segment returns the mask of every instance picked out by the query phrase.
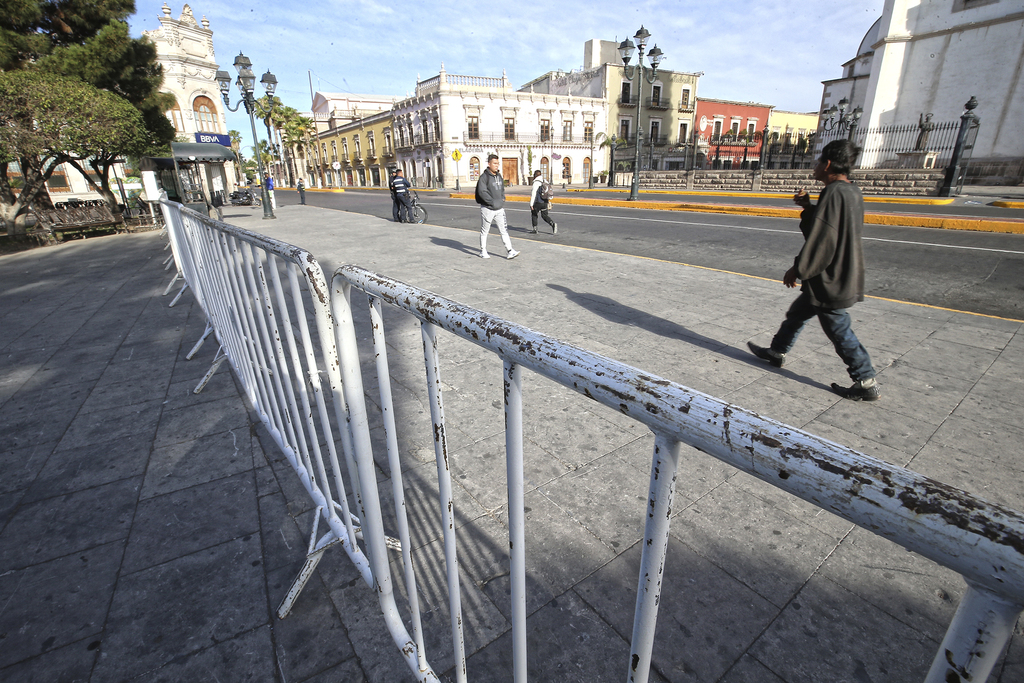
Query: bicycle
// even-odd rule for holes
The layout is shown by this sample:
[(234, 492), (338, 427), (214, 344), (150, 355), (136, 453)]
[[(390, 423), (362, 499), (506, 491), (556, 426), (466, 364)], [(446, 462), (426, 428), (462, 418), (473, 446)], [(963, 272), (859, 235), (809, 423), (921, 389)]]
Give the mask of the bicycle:
[(410, 190), (411, 200), (411, 215), (413, 223), (421, 224), (425, 223), (427, 216), (427, 210), (419, 203), (418, 194), (415, 190)]

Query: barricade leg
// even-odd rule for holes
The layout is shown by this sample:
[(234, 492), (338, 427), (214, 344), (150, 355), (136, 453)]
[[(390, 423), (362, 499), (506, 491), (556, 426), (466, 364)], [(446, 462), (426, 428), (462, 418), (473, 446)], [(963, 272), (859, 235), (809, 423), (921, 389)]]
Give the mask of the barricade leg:
[(219, 347), (214, 360), (210, 368), (192, 392), (195, 394), (199, 394), (219, 368), (222, 363), (227, 359), (227, 355), (224, 351), (223, 347)]
[(449, 456), (446, 436), (443, 403), (439, 374), (440, 364), (437, 342), (437, 327), (427, 322), (421, 324), (431, 412), (435, 435), (434, 444), (442, 518), (445, 559), (446, 564), (452, 637), (456, 679), (457, 683), (466, 683), (465, 649), (462, 624), (461, 599), (454, 522)]
[(207, 321), (204, 333), (194, 346), (186, 356), (186, 360), (191, 360), (201, 347), (210, 334), (212, 333), (214, 329), (211, 323)]
[(392, 486), (395, 514), (400, 543), (399, 548), (405, 548), (402, 557), (406, 591), (408, 596), (412, 637), (417, 646), (420, 668), (424, 670), (428, 668), (424, 647), (418, 590), (412, 560), (412, 548), (404, 492), (404, 487), (395, 420), (384, 324), (380, 300), (375, 297), (368, 297), (369, 308), (384, 429)]
[(512, 609), (513, 679), (515, 683), (526, 683), (527, 677), (526, 602), (525, 560), (525, 530), (522, 419), (522, 366), (505, 360), (504, 365), (504, 381), (506, 436), (506, 454), (509, 520), (510, 574)]
[(282, 602), (277, 613), (278, 618), (283, 620), (289, 615), (296, 600), (315, 570), (324, 553), (330, 547), (341, 542), (341, 538), (329, 531), (321, 541), (317, 542), (317, 531), (323, 507), (319, 505), (316, 510), (306, 559), (299, 573)]
[(680, 442), (656, 433), (644, 538), (631, 644), (630, 667), (627, 682), (632, 683), (644, 683), (648, 681), (668, 543), (671, 509), (680, 450)]
[(186, 281), (181, 288), (178, 293), (168, 306), (170, 307), (174, 307), (189, 286)]
[(968, 588), (961, 600), (927, 676), (924, 683), (946, 683), (950, 681), (986, 681), (993, 667), (1006, 647), (1012, 634), (1014, 626), (1024, 607), (968, 582)]
[[(168, 295), (174, 285), (181, 276), (180, 272), (176, 271), (172, 279), (168, 284), (163, 293), (162, 296)], [(168, 258), (173, 259), (173, 254)]]

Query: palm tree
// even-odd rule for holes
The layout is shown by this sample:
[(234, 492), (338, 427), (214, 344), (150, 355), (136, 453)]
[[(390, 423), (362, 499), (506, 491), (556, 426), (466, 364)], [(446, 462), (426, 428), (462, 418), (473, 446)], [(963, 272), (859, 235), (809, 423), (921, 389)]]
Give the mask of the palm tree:
[(240, 131), (234, 130), (229, 130), (228, 132), (231, 142), (231, 148), (235, 155), (236, 183), (240, 181), (242, 170), (242, 163), (240, 155), (241, 141), (242, 140)]
[(609, 163), (609, 172), (608, 187), (614, 187), (615, 163), (615, 158), (614, 153), (616, 148), (628, 142), (623, 138), (618, 137), (613, 133), (609, 133), (599, 132), (595, 138), (599, 143), (599, 148), (608, 148), (610, 156)]
[[(313, 119), (299, 115), (296, 110), (293, 116), (289, 117), (283, 128), (283, 147), (287, 152), (289, 171), (292, 176), (305, 178), (306, 174), (305, 163), (300, 168), (298, 151), (302, 148), (303, 143), (308, 137), (308, 131), (313, 125)], [(305, 152), (302, 157), (305, 158)]]
[[(255, 100), (255, 111), (257, 116), (262, 119), (267, 130), (267, 138), (271, 150), (274, 151), (274, 135), (272, 131), (280, 127), (280, 123), (282, 119), (281, 111), (285, 108), (282, 102), (277, 96), (266, 95)], [(271, 174), (280, 177), (280, 172)], [(270, 161), (273, 162), (273, 154)]]

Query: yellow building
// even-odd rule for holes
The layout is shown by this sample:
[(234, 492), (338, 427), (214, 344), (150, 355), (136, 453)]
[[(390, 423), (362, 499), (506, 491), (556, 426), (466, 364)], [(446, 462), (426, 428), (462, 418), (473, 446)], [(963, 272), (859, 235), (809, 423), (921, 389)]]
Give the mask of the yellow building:
[(787, 137), (794, 141), (799, 139), (808, 137), (816, 131), (819, 116), (817, 112), (804, 113), (785, 111), (773, 109), (768, 122), (769, 134), (776, 134), (780, 140)]
[(386, 110), (339, 125), (333, 129), (319, 133), (312, 160), (317, 174), (325, 187), (388, 187), (388, 167), (395, 165), (395, 148), (392, 135), (393, 111)]

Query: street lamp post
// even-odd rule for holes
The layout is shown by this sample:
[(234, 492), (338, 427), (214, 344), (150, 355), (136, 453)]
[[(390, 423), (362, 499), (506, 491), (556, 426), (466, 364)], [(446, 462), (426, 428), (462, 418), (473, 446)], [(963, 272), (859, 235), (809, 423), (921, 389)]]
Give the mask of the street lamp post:
[(823, 115), (827, 114), (827, 118), (822, 121), (822, 130), (827, 131), (837, 130), (840, 133), (848, 132), (847, 139), (852, 140), (856, 129), (863, 112), (862, 108), (858, 106), (851, 111), (847, 112), (850, 103), (848, 99), (844, 97), (839, 101), (838, 106), (834, 105), (830, 108), (822, 111)]
[(620, 44), (618, 49), (624, 65), (624, 74), (628, 82), (632, 81), (636, 75), (637, 90), (636, 138), (633, 175), (629, 200), (634, 201), (639, 200), (639, 170), (642, 136), (641, 129), (642, 85), (645, 80), (652, 85), (656, 80), (658, 67), (664, 56), (662, 51), (655, 45), (648, 54), (648, 58), (651, 64), (650, 76), (645, 76), (643, 61), (646, 44), (651, 34), (642, 26), (635, 35), (636, 45), (639, 49), (637, 63), (634, 67), (628, 66), (634, 50), (634, 43), (628, 38)]
[[(243, 104), (250, 119), (261, 190), (264, 219), (276, 219), (271, 206), (270, 197), (264, 181), (264, 171), (258, 147), (258, 139), (254, 120), (255, 100), (253, 93), (255, 82), (255, 75), (251, 68), (251, 61), (241, 52), (234, 61), (234, 66), (239, 74), (236, 83), (241, 95), (241, 101), (233, 109), (230, 105), (229, 93), (231, 78), (227, 71), (219, 70), (216, 76), (222, 95), (225, 106), (232, 112), (237, 111), (239, 104)], [(268, 95), (272, 96), (277, 84), (276, 78), (268, 71), (263, 77), (261, 81), (265, 88)]]

